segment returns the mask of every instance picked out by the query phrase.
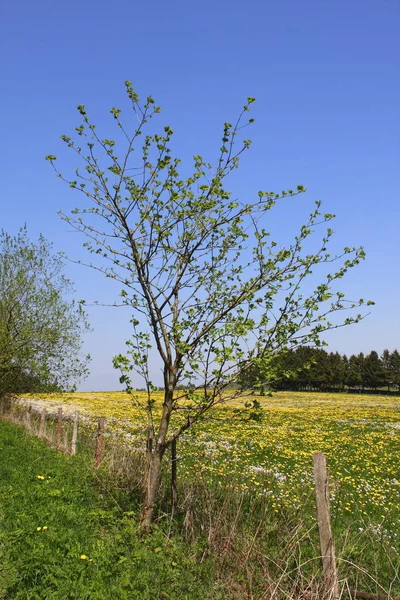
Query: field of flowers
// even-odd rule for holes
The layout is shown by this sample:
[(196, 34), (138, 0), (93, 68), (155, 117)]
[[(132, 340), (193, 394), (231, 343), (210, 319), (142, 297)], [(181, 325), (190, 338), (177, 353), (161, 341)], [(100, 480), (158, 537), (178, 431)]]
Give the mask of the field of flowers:
[[(353, 531), (369, 531), (370, 535), (386, 540), (397, 556), (400, 540), (400, 400), (396, 397), (347, 394), (293, 393), (281, 392), (269, 397), (257, 397), (262, 406), (260, 420), (250, 420), (243, 404), (251, 398), (243, 397), (232, 405), (227, 404), (216, 407), (203, 422), (199, 424), (179, 442), (180, 476), (203, 476), (206, 481), (217, 483), (229, 480), (236, 486), (268, 497), (273, 510), (300, 510), (313, 494), (312, 454), (317, 451), (326, 453), (332, 481), (332, 512), (334, 518), (343, 524), (350, 523)], [(108, 434), (123, 439), (126, 444), (138, 445), (145, 431), (145, 415), (140, 405), (143, 398), (139, 393), (132, 398), (123, 392), (108, 393), (76, 393), (57, 396), (43, 395), (34, 398), (56, 406), (63, 405), (66, 412), (78, 410), (87, 417), (86, 427), (90, 427), (93, 417), (103, 416), (107, 418)], [(162, 394), (155, 393), (156, 402), (161, 405)]]

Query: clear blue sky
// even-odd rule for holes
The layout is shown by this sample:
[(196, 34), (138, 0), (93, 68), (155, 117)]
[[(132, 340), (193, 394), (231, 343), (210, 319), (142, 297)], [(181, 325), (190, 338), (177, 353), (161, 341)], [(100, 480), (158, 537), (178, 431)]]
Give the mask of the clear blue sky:
[[(235, 181), (234, 196), (244, 197), (259, 189), (286, 189), (301, 182), (309, 190), (301, 209), (305, 215), (315, 199), (323, 199), (325, 208), (339, 216), (334, 224), (337, 245), (365, 245), (367, 260), (342, 286), (351, 296), (375, 299), (376, 304), (370, 317), (355, 327), (335, 332), (326, 337), (331, 349), (349, 353), (400, 347), (399, 198), (400, 6), (398, 0), (210, 0), (196, 1), (70, 0), (66, 2), (3, 0), (0, 7), (1, 84), (1, 163), (2, 179), (1, 226), (12, 234), (26, 221), (32, 238), (41, 233), (71, 256), (81, 256), (80, 240), (56, 214), (80, 204), (81, 198), (58, 181), (43, 156), (53, 153), (70, 161), (58, 137), (78, 124), (76, 104), (85, 103), (106, 137), (112, 137), (109, 109), (124, 103), (124, 81), (130, 78), (141, 95), (152, 94), (163, 109), (160, 125), (168, 122), (176, 132), (175, 150), (183, 157), (199, 153), (214, 158), (222, 122), (234, 119), (247, 96), (255, 96), (253, 147)], [(111, 357), (121, 350), (129, 331), (127, 310), (92, 308), (89, 315), (94, 331), (86, 338), (86, 348), (93, 354), (92, 373), (81, 389), (105, 390), (120, 387), (111, 365)], [(76, 285), (78, 298), (110, 300), (115, 292), (97, 273), (69, 264), (67, 270)], [(289, 213), (283, 211), (275, 224), (284, 237), (291, 222)]]

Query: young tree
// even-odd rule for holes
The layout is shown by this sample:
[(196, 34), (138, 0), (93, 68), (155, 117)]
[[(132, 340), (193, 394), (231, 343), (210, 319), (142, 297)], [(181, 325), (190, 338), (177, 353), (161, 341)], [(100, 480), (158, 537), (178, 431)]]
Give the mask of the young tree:
[[(239, 158), (250, 146), (250, 140), (238, 141), (243, 127), (254, 121), (246, 118), (254, 99), (249, 98), (235, 124), (225, 123), (218, 157), (214, 165), (195, 154), (191, 176), (185, 177), (179, 174), (180, 160), (172, 155), (170, 142), (174, 131), (167, 125), (161, 134), (143, 133), (151, 118), (160, 111), (150, 96), (142, 106), (130, 82), (125, 83), (133, 114), (133, 124), (124, 125), (119, 108), (110, 109), (118, 130), (117, 141), (99, 135), (83, 104), (77, 107), (83, 121), (76, 129), (76, 140), (64, 134), (61, 139), (77, 154), (82, 166), (71, 179), (58, 171), (55, 155), (48, 156), (59, 177), (85, 196), (89, 204), (61, 216), (73, 227), (86, 235), (85, 247), (93, 254), (93, 261), (86, 263), (123, 285), (121, 304), (132, 307), (132, 335), (128, 343), (128, 353), (115, 357), (113, 364), (123, 372), (121, 379), (131, 389), (129, 373), (133, 369), (146, 380), (148, 429), (148, 466), (143, 523), (145, 527), (152, 522), (160, 477), (162, 460), (168, 447), (215, 405), (238, 393), (225, 391), (254, 360), (296, 343), (319, 343), (319, 334), (331, 328), (360, 321), (361, 315), (354, 314), (340, 322), (330, 321), (329, 315), (360, 306), (364, 301), (347, 302), (341, 292), (335, 291), (335, 283), (364, 258), (364, 249), (347, 247), (338, 255), (331, 255), (326, 249), (334, 231), (323, 227), (334, 215), (321, 213), (321, 202), (317, 204), (291, 244), (279, 247), (265, 228), (267, 214), (279, 200), (306, 192), (303, 186), (279, 194), (261, 190), (254, 201), (244, 202), (234, 199), (226, 187), (226, 179), (239, 165)], [(154, 344), (162, 363), (164, 398), (160, 414), (155, 411), (149, 350)], [(320, 283), (314, 287), (304, 286), (306, 278), (313, 282), (312, 272), (323, 266)], [(314, 251), (310, 251), (313, 234), (318, 227), (324, 229)], [(190, 388), (177, 392), (177, 385), (183, 382)]]
[(81, 334), (88, 326), (81, 304), (66, 299), (65, 295), (71, 292), (71, 283), (63, 276), (63, 266), (60, 257), (51, 254), (51, 246), (42, 236), (36, 244), (29, 241), (26, 228), (22, 228), (15, 237), (2, 231), (0, 235), (0, 394), (34, 391), (48, 391), (70, 388), (75, 381), (83, 377), (87, 371), (87, 357), (81, 357)]

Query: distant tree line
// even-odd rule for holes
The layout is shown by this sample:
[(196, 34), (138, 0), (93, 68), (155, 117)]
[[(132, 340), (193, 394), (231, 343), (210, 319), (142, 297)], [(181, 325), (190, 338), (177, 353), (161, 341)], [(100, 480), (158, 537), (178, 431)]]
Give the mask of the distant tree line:
[(263, 391), (268, 388), (278, 390), (309, 391), (338, 391), (346, 389), (371, 390), (377, 390), (382, 389), (400, 391), (400, 353), (396, 350), (384, 350), (380, 356), (376, 351), (372, 351), (368, 354), (360, 353), (349, 357), (336, 352), (328, 352), (322, 348), (301, 346), (294, 349), (284, 351), (268, 359), (259, 359), (246, 370), (241, 379), (242, 388), (251, 388)]

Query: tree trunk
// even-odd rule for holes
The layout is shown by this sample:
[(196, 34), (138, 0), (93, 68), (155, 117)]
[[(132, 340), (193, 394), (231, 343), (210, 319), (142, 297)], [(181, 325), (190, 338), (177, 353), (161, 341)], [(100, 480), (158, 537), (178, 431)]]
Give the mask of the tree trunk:
[(160, 483), (162, 458), (164, 453), (164, 449), (157, 444), (155, 448), (154, 448), (148, 461), (148, 468), (143, 511), (141, 530), (147, 530), (153, 522), (155, 510), (155, 506)]
[(154, 429), (149, 418), (149, 422), (147, 432), (146, 455), (146, 459), (142, 490), (143, 488), (143, 505), (145, 505), (147, 500), (148, 479), (150, 471), (153, 451), (154, 439), (155, 435), (154, 434)]
[(144, 496), (144, 502), (141, 527), (141, 531), (147, 530), (153, 521), (157, 496), (160, 485), (161, 471), (161, 467), (162, 461), (166, 448), (165, 442), (167, 438), (169, 423), (172, 410), (174, 389), (175, 385), (174, 376), (166, 369), (164, 373), (165, 390), (162, 414), (159, 427), (158, 434), (154, 439), (153, 434), (153, 430), (150, 426), (148, 430), (147, 454)]
[(171, 445), (171, 510), (173, 515), (177, 502), (177, 443), (175, 438)]

